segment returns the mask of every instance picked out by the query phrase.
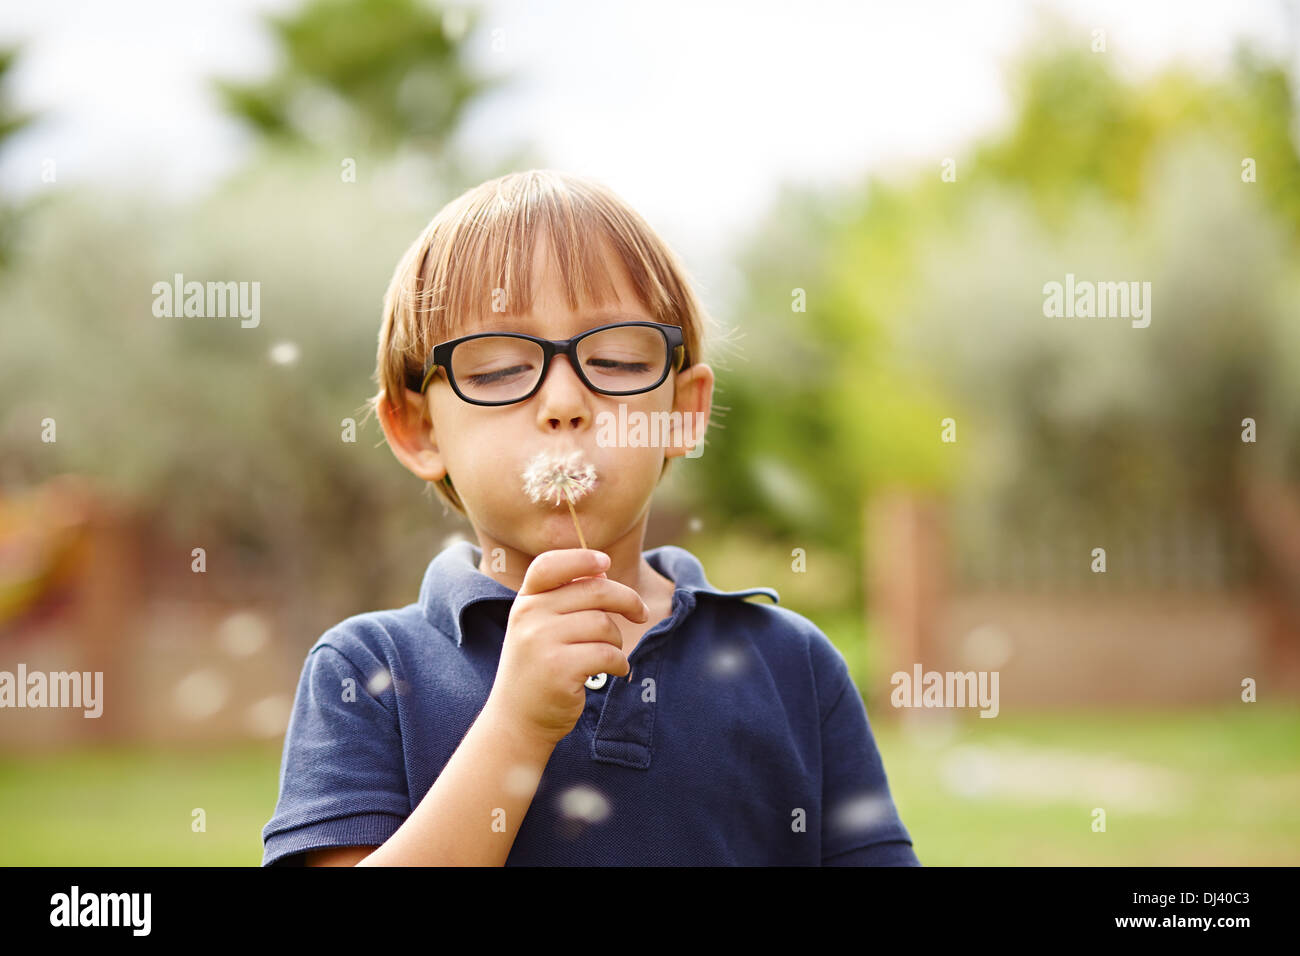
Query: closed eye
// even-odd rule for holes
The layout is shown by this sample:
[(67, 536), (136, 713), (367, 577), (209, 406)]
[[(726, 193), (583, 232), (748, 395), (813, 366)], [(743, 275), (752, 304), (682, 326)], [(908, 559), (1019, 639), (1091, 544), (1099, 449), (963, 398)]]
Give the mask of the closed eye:
[(528, 367), (520, 365), (487, 373), (472, 375), (467, 378), (468, 383), (476, 385), (486, 385), (521, 373), (529, 369)]
[(631, 371), (646, 371), (650, 370), (650, 364), (645, 362), (627, 363), (616, 362), (612, 360), (592, 359), (586, 364), (602, 368), (619, 368)]

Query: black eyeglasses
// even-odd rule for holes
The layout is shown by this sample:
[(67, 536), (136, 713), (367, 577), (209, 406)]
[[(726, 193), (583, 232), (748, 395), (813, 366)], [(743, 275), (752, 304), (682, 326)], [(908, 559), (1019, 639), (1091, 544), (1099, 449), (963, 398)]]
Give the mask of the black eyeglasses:
[(682, 328), (656, 322), (622, 322), (590, 329), (568, 340), (549, 340), (520, 333), (478, 333), (441, 343), (432, 350), (421, 378), (409, 377), (406, 387), (423, 394), (437, 369), (445, 369), (450, 386), (463, 401), (478, 405), (505, 405), (528, 400), (539, 390), (555, 355), (564, 354), (577, 375), (592, 390), (603, 395), (630, 395), (654, 390), (666, 380), (670, 370), (680, 370), (687, 364)]

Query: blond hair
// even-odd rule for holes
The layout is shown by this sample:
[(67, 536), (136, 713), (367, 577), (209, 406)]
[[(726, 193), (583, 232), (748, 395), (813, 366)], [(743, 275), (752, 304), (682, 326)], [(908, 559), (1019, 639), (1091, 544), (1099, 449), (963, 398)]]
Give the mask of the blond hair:
[[(367, 418), (386, 400), (399, 415), (406, 413), (406, 387), (422, 378), (424, 362), (436, 344), (460, 334), (500, 302), (494, 299), (494, 290), (502, 290), (506, 314), (520, 316), (531, 309), (533, 297), (532, 254), (539, 233), (546, 232), (571, 310), (614, 300), (615, 290), (599, 252), (597, 239), (606, 240), (625, 269), (641, 304), (655, 321), (681, 327), (685, 348), (684, 368), (702, 361), (706, 328), (714, 323), (695, 295), (687, 272), (675, 254), (636, 211), (605, 186), (593, 180), (551, 170), (532, 170), (500, 176), (467, 191), (443, 207), (401, 258), (384, 298), (375, 376), (379, 391), (367, 403)], [(446, 504), (464, 516), (465, 510), (449, 476), (430, 484)], [(660, 481), (672, 462), (669, 457), (661, 470)]]

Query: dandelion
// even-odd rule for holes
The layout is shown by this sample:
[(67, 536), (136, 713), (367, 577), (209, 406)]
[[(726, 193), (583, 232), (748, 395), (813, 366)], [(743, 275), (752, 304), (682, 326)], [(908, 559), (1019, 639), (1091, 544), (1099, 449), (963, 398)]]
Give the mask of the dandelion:
[[(523, 472), (524, 490), (533, 502), (548, 500), (553, 496), (556, 506), (566, 500), (582, 549), (587, 547), (573, 504), (593, 489), (597, 479), (595, 467), (584, 460), (581, 451), (575, 450), (567, 454), (559, 452), (541, 452), (533, 458)], [(594, 688), (602, 687), (607, 674), (589, 676), (589, 681), (598, 678), (602, 681), (602, 685), (589, 684)], [(602, 818), (608, 811), (598, 806), (597, 810)], [(596, 577), (607, 577), (602, 570)], [(603, 799), (597, 795), (597, 800), (603, 803)], [(626, 679), (631, 680), (631, 671)]]
[(556, 505), (567, 502), (581, 546), (587, 548), (573, 504), (593, 489), (597, 479), (595, 467), (584, 460), (580, 450), (575, 450), (566, 455), (558, 452), (542, 452), (533, 458), (523, 472), (524, 491), (535, 503), (553, 498)]

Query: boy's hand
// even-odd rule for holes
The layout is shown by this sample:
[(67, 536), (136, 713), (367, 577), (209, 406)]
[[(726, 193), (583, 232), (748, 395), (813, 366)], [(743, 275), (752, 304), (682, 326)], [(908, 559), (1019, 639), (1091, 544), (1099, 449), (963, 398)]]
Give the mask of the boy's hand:
[(634, 589), (605, 577), (608, 557), (595, 549), (558, 549), (538, 554), (530, 564), (510, 612), (498, 670), (486, 705), (521, 732), (553, 746), (571, 731), (581, 714), (586, 701), (585, 680), (597, 672), (626, 677), (631, 669), (622, 650), (623, 638), (612, 614), (621, 614), (630, 621), (646, 623), (650, 611)]

